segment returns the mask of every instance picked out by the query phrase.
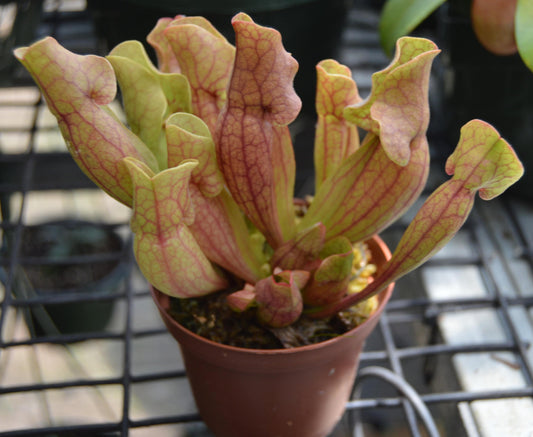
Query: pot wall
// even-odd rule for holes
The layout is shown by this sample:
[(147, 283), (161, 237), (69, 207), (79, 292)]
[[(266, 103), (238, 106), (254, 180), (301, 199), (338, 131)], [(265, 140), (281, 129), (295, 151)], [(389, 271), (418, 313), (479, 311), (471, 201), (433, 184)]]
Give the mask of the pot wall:
[[(380, 304), (377, 311), (363, 324), (342, 336), (317, 344), (293, 349), (259, 350), (236, 348), (215, 343), (198, 336), (183, 328), (168, 315), (169, 298), (156, 290), (151, 292), (168, 329), (180, 344), (188, 376), (196, 402), (202, 418), (217, 437), (325, 437), (334, 427), (341, 417), (351, 393), (359, 361), (359, 356), (365, 341), (376, 325), (393, 288), (393, 284), (380, 294)], [(381, 240), (375, 239), (369, 242), (376, 264), (383, 264), (390, 253)]]

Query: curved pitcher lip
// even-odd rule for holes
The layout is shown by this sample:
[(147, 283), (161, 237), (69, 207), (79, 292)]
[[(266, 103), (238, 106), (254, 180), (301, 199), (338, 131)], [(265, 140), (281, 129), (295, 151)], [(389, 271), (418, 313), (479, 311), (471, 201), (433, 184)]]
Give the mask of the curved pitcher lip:
[[(360, 333), (376, 323), (385, 307), (392, 294), (395, 283), (391, 283), (383, 290), (378, 294), (379, 302), (378, 308), (374, 312), (367, 320), (349, 331), (331, 339), (309, 345), (299, 346), (294, 348), (262, 349), (245, 348), (227, 345), (210, 340), (195, 333), (184, 327), (169, 315), (167, 309), (171, 298), (150, 285), (150, 289), (153, 299), (161, 314), (168, 328), (170, 329), (169, 323), (174, 329), (193, 340), (208, 347), (215, 347), (228, 353), (241, 354), (252, 356), (256, 355), (269, 356), (292, 355), (290, 354), (310, 352), (324, 348), (339, 342), (347, 337), (351, 337)], [(377, 259), (372, 262), (378, 265), (378, 272), (383, 264), (390, 259), (391, 253), (387, 245), (377, 234), (366, 242), (375, 249), (372, 252), (374, 258), (377, 254)]]

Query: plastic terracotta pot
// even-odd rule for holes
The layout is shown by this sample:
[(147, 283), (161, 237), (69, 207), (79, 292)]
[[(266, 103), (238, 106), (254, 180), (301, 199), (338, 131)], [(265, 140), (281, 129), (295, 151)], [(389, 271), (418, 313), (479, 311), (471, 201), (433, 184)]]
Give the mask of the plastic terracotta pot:
[[(232, 347), (213, 342), (194, 334), (181, 326), (168, 313), (169, 297), (153, 289), (152, 294), (167, 328), (180, 345), (188, 377), (199, 412), (206, 424), (217, 437), (326, 437), (341, 418), (351, 393), (359, 361), (359, 357), (365, 341), (374, 328), (393, 289), (393, 283), (379, 295), (380, 303), (375, 313), (363, 324), (341, 336), (317, 344), (290, 349), (262, 350)], [(382, 239), (374, 237), (368, 243), (378, 270), (391, 255)]]

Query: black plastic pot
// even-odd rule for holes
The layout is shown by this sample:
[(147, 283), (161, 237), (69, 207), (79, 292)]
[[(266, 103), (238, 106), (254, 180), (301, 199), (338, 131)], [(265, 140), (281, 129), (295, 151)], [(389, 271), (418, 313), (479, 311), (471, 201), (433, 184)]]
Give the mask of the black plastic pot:
[[(27, 45), (33, 41), (36, 36), (36, 31), (42, 15), (43, 0), (22, 0), (14, 1), (0, 0), (0, 8), (6, 8), (1, 11), (3, 17), (2, 22), (5, 32), (0, 33), (0, 83), (3, 87), (12, 85), (13, 79), (12, 75), (15, 67), (19, 65), (13, 54), (13, 50), (18, 47)], [(14, 13), (11, 21), (9, 12)]]
[[(304, 104), (303, 111), (314, 114), (314, 100), (316, 84), (315, 65), (322, 59), (336, 57), (348, 10), (352, 0), (231, 0), (227, 1), (211, 0), (120, 0), (111, 2), (107, 0), (89, 0), (88, 5), (93, 17), (98, 35), (102, 36), (110, 48), (125, 40), (134, 39), (145, 42), (146, 37), (160, 17), (172, 17), (178, 14), (191, 15), (203, 15), (231, 42), (235, 41), (230, 19), (238, 12), (246, 12), (259, 24), (276, 28), (282, 34), (284, 46), (301, 65), (295, 80), (295, 87)], [(147, 46), (148, 53), (153, 54), (151, 48)]]
[[(103, 331), (110, 320), (114, 306), (113, 294), (121, 287), (130, 270), (130, 264), (125, 253), (127, 246), (124, 240), (112, 227), (83, 221), (59, 221), (23, 228), (20, 250), (20, 266), (15, 273), (12, 283), (12, 290), (15, 298), (30, 302), (29, 306), (23, 306), (25, 318), (32, 336), (39, 337), (47, 335), (66, 334), (74, 334)], [(11, 240), (8, 233), (6, 247), (9, 251)]]
[(472, 28), (470, 17), (470, 1), (460, 0), (450, 0), (441, 11), (440, 17), (442, 27), (441, 44), (445, 50), (443, 54), (444, 74), (444, 88), (449, 131), (458, 135), (450, 140), (454, 145), (458, 139), (459, 128), (468, 121), (474, 118), (480, 118), (492, 124), (513, 147), (524, 164), (526, 171), (521, 180), (510, 189), (522, 196), (533, 198), (531, 187), (533, 183), (533, 72), (526, 67), (518, 54), (507, 56), (495, 56), (483, 48), (476, 38)]

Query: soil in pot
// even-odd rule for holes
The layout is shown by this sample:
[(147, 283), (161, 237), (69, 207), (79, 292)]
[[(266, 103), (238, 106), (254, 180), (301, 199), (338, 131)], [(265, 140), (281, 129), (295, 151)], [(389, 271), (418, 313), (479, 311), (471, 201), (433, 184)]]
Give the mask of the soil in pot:
[(303, 316), (289, 328), (275, 329), (269, 328), (258, 322), (253, 311), (238, 313), (230, 309), (226, 303), (226, 297), (230, 292), (222, 292), (207, 297), (191, 299), (171, 299), (169, 312), (176, 321), (189, 330), (212, 341), (230, 346), (254, 349), (278, 349), (319, 343), (343, 334), (363, 323), (377, 306), (377, 299), (371, 299), (351, 308), (350, 311), (339, 313), (328, 320), (319, 321)]
[[(318, 320), (310, 318), (304, 315), (289, 327), (274, 329), (263, 325), (255, 318), (255, 308), (239, 313), (234, 311), (226, 304), (226, 297), (232, 292), (241, 289), (244, 284), (237, 284), (231, 289), (199, 298), (185, 299), (170, 298), (170, 304), (169, 313), (178, 323), (192, 332), (212, 341), (230, 346), (254, 349), (275, 349), (296, 347), (319, 343), (341, 335), (362, 324), (374, 312), (378, 305), (377, 295), (354, 306), (326, 320)], [(356, 256), (352, 271), (354, 277), (359, 274), (357, 279), (359, 288), (363, 288), (376, 268), (371, 262), (371, 254), (366, 245), (361, 245), (353, 249)]]
[(25, 314), (30, 332), (37, 337), (45, 335), (95, 332), (103, 330), (111, 318), (114, 302), (109, 297), (120, 285), (129, 272), (129, 267), (124, 260), (125, 241), (110, 227), (82, 221), (62, 221), (27, 227), (23, 229), (21, 241), (20, 254), (22, 268), (17, 272), (13, 286), (15, 297), (30, 299), (37, 297), (45, 302), (29, 306)]
[[(178, 323), (170, 314), (172, 310), (169, 297), (152, 288), (152, 295), (165, 324), (180, 346), (189, 380), (199, 412), (206, 424), (217, 437), (324, 437), (328, 435), (342, 416), (353, 386), (361, 351), (366, 340), (377, 324), (381, 313), (392, 292), (392, 284), (378, 295), (378, 307), (366, 322), (342, 335), (337, 335), (325, 341), (294, 348), (256, 349), (224, 345), (193, 333)], [(372, 239), (372, 251), (378, 272), (390, 255), (381, 240)]]

